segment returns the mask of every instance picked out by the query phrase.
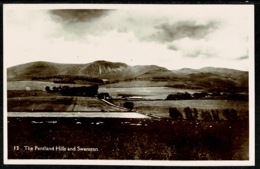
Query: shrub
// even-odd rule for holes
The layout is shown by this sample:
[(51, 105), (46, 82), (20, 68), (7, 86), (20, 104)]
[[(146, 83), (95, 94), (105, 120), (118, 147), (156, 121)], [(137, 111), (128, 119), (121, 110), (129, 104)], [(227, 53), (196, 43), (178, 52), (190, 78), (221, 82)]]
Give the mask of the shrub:
[(46, 86), (45, 89), (47, 92), (51, 92), (51, 90), (49, 86)]
[(125, 102), (123, 105), (123, 106), (131, 111), (134, 107), (134, 103), (132, 102)]
[(182, 115), (176, 107), (172, 107), (174, 108), (169, 108), (169, 113), (171, 118), (175, 120), (183, 119), (183, 116)]
[(52, 91), (54, 91), (54, 92), (58, 91), (58, 88), (54, 86), (53, 88), (52, 86)]

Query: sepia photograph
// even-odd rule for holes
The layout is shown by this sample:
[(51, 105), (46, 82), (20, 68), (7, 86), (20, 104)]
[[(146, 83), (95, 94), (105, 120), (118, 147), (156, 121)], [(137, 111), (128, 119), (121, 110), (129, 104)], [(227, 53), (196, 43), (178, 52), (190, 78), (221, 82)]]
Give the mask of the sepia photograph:
[(4, 119), (4, 164), (43, 164), (96, 165), (197, 166), (232, 166), (236, 165), (251, 166), (255, 164), (254, 143), (255, 128), (254, 73), (254, 5), (157, 5), (81, 4), (3, 4), (3, 37)]

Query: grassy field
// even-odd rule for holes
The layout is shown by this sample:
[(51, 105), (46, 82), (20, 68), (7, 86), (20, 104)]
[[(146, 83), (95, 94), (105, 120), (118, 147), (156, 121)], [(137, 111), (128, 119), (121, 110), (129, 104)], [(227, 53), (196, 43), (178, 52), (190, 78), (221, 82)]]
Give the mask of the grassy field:
[[(49, 93), (41, 91), (8, 91), (8, 111), (19, 112), (25, 111), (32, 112), (43, 112), (76, 111), (122, 111), (122, 109), (110, 106), (103, 102), (94, 98), (84, 97), (61, 96), (59, 93)], [(185, 107), (196, 108), (198, 111), (200, 116), (201, 111), (205, 111), (218, 110), (221, 112), (224, 109), (235, 109), (241, 118), (246, 118), (249, 116), (248, 111), (248, 102), (244, 101), (224, 100), (202, 100), (178, 100), (146, 101), (133, 101), (134, 105), (134, 110), (145, 114), (149, 114), (161, 117), (169, 117), (169, 107), (176, 107), (181, 113)], [(111, 100), (115, 104), (121, 106), (127, 101), (125, 100)], [(159, 88), (152, 88), (151, 91), (148, 87), (147, 92), (155, 91), (160, 92)], [(146, 90), (142, 90), (144, 88), (139, 88), (134, 92), (141, 93), (137, 90), (141, 90), (144, 94)], [(224, 119), (221, 113), (220, 114), (220, 119)], [(128, 93), (132, 93), (129, 90)], [(126, 89), (122, 89), (123, 90), (126, 91)], [(117, 91), (121, 89), (119, 88)]]
[[(123, 159), (146, 160), (248, 160), (249, 126), (247, 118), (239, 118), (239, 120), (224, 120), (212, 121), (200, 120), (198, 121), (180, 120), (175, 121), (170, 118), (152, 119), (131, 119), (127, 118), (123, 119), (103, 118), (56, 118), (52, 117), (44, 118), (40, 118), (36, 117), (32, 118), (26, 117), (21, 118), (13, 117), (8, 117), (8, 159)], [(7, 94), (8, 104), (8, 111), (20, 112), (25, 111), (31, 112), (44, 111), (56, 112), (63, 111), (118, 111), (118, 109), (107, 104), (95, 98), (71, 96), (62, 96), (58, 93), (48, 93), (40, 90), (46, 83), (35, 83), (35, 86), (28, 81), (23, 83), (11, 83), (8, 87), (16, 90), (8, 90)], [(135, 106), (133, 110), (162, 117), (169, 117), (169, 107), (175, 107), (182, 111), (186, 107), (195, 108), (200, 112), (203, 110), (234, 108), (238, 111), (239, 116), (248, 116), (248, 102), (238, 101), (214, 100), (183, 100), (179, 101), (133, 101)], [(107, 92), (111, 95), (123, 94), (152, 96), (157, 98), (166, 96), (171, 93), (178, 92), (198, 92), (195, 90), (183, 90), (164, 87), (110, 88), (106, 88), (100, 87), (99, 92)], [(24, 149), (24, 146), (54, 146), (95, 148), (99, 151), (29, 151)], [(122, 106), (126, 100), (113, 100), (114, 103)], [(32, 91), (24, 91), (27, 86), (31, 87)], [(14, 149), (18, 146), (19, 150)]]
[(7, 96), (8, 94), (8, 103), (7, 107), (9, 112), (63, 112), (80, 111), (84, 112), (93, 111), (121, 111), (123, 110), (109, 105), (95, 98), (88, 97), (66, 96), (62, 96), (58, 93), (49, 93), (41, 91), (8, 91)]
[(8, 109), (6, 109), (10, 112), (36, 112), (41, 111), (45, 112), (60, 111), (67, 111), (67, 110), (72, 103), (73, 99), (72, 97), (59, 97), (55, 96), (56, 97), (30, 97), (12, 98), (8, 99)]
[[(8, 117), (8, 158), (11, 159), (113, 159), (148, 160), (248, 160), (248, 121), (202, 121), (198, 122), (190, 121), (173, 121), (170, 119), (153, 120), (143, 119), (109, 119), (73, 118), (12, 118)], [(24, 146), (52, 147), (57, 146), (94, 148), (99, 151), (29, 151), (24, 149)], [(13, 146), (19, 146), (19, 151)], [(50, 121), (55, 121), (55, 123), (50, 123)]]
[[(185, 107), (196, 108), (199, 112), (207, 110), (209, 111), (213, 110), (217, 110), (221, 111), (224, 109), (230, 109), (232, 108), (238, 111), (238, 115), (244, 118), (248, 116), (248, 102), (244, 101), (222, 100), (177, 100), (179, 101), (171, 100), (164, 100), (162, 101), (132, 101), (134, 104), (134, 110), (137, 111), (142, 112), (146, 114), (150, 114), (155, 115), (161, 117), (169, 117), (169, 108), (172, 107), (176, 107), (180, 111), (182, 112)], [(115, 104), (119, 105), (123, 105), (125, 101), (123, 100), (113, 100), (112, 102)], [(220, 118), (222, 119), (224, 118), (220, 113)]]
[[(32, 90), (41, 90), (45, 91), (45, 86), (55, 87), (62, 86), (68, 86), (72, 87), (77, 86), (85, 86), (81, 84), (59, 84), (51, 82), (39, 81), (9, 81), (11, 82), (7, 82), (7, 90), (26, 90), (26, 87), (28, 87)], [(87, 84), (86, 86), (88, 86)]]
[[(188, 92), (192, 94), (192, 93), (201, 91), (202, 90), (183, 89), (179, 89), (168, 87), (161, 87), (163, 82), (155, 82), (151, 83), (150, 81), (146, 82), (146, 81), (137, 81), (132, 82), (122, 82), (113, 84), (109, 84), (100, 86), (98, 92), (103, 93), (101, 92), (106, 92), (110, 94), (112, 96), (116, 96), (122, 94), (133, 95), (137, 95), (137, 96), (141, 95), (146, 96), (150, 98), (155, 98), (164, 99), (170, 94), (180, 92)], [(7, 90), (15, 90), (17, 91), (22, 90), (26, 90), (26, 87), (33, 91), (45, 91), (45, 86), (55, 87), (62, 86), (68, 86), (72, 87), (77, 86), (85, 86), (81, 84), (56, 84), (52, 82), (38, 81), (9, 81), (11, 82), (7, 82)]]

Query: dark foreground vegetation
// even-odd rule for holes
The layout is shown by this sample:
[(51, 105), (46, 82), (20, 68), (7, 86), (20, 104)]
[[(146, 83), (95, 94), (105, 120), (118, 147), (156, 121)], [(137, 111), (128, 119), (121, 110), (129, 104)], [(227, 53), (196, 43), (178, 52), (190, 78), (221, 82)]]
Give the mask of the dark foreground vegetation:
[[(107, 119), (97, 118), (93, 119), (89, 118), (12, 118), (8, 117), (8, 159), (104, 159), (157, 160), (248, 160), (248, 147), (249, 137), (248, 120), (221, 120), (217, 121), (211, 120), (192, 121), (188, 120), (156, 119)], [(52, 151), (27, 150), (24, 146), (37, 147), (64, 147), (66, 148)], [(95, 151), (84, 151), (83, 152), (84, 148), (94, 148)], [(67, 150), (72, 147), (71, 151)], [(84, 149), (86, 150), (93, 150), (93, 149)]]
[(199, 111), (195, 108), (185, 107), (182, 111), (175, 107), (171, 107), (170, 109), (169, 107), (169, 116), (174, 120), (180, 120), (184, 119), (189, 120), (205, 120), (207, 121), (212, 120), (216, 121), (221, 120), (244, 120), (248, 119), (248, 116), (249, 114), (247, 110), (240, 110), (238, 114), (238, 111), (232, 108), (233, 109), (227, 109), (217, 110), (219, 109), (203, 110)]

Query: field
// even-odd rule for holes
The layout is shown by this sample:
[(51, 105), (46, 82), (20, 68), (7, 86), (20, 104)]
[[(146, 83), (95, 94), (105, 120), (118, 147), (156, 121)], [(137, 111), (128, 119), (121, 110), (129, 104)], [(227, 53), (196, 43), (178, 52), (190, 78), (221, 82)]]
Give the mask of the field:
[[(248, 102), (244, 101), (222, 100), (177, 100), (149, 101), (134, 101), (130, 100), (134, 103), (134, 110), (142, 113), (155, 115), (161, 117), (169, 117), (169, 108), (171, 107), (175, 107), (181, 111), (186, 107), (195, 108), (199, 111), (199, 115), (201, 111), (206, 111), (217, 110), (221, 111), (224, 109), (230, 109), (232, 108), (238, 111), (238, 115), (243, 118), (249, 117), (248, 116)], [(112, 102), (115, 104), (120, 105), (124, 105), (122, 104), (126, 101), (120, 100), (113, 100)], [(219, 118), (223, 119), (223, 115)]]
[(123, 110), (109, 105), (95, 98), (88, 97), (68, 96), (61, 96), (60, 94), (54, 93), (49, 93), (41, 91), (8, 91), (8, 104), (7, 108), (8, 112), (71, 112), (75, 111), (90, 112), (113, 111), (121, 111)]
[[(121, 83), (125, 84), (122, 81), (118, 86), (115, 84), (110, 84), (102, 86), (100, 86), (98, 90), (100, 93), (105, 92), (109, 93), (111, 96), (126, 95), (133, 95), (133, 96), (137, 95), (137, 96), (141, 95), (147, 98), (151, 98), (164, 99), (170, 94), (172, 93), (183, 92), (187, 92), (192, 93), (201, 91), (202, 90), (182, 89), (178, 89), (167, 87), (159, 87), (155, 86), (145, 87), (138, 83), (139, 84), (134, 85), (131, 87), (122, 87)], [(57, 86), (55, 87), (62, 86), (72, 86), (70, 87), (77, 86), (83, 86), (85, 85), (75, 84), (56, 84), (52, 82), (34, 81), (12, 81), (7, 83), (7, 89), (10, 90), (25, 90), (27, 86), (28, 87), (33, 91), (37, 90), (44, 91), (45, 91), (45, 86), (51, 86), (49, 87)], [(147, 83), (143, 82), (141, 82), (145, 84)]]
[[(99, 118), (74, 117), (75, 113), (97, 113), (116, 112), (125, 113), (125, 110), (110, 105), (94, 97), (67, 96), (63, 96), (58, 93), (48, 93), (42, 90), (46, 84), (51, 86), (51, 82), (32, 82), (19, 82), (8, 83), (7, 102), (8, 112), (54, 113), (66, 112), (74, 115), (66, 118), (53, 116), (49, 117), (8, 117), (8, 159), (119, 159), (142, 160), (249, 160), (249, 142), (248, 101), (215, 100), (161, 100), (147, 101), (149, 100), (135, 101), (130, 101), (134, 103), (134, 111), (160, 118), (142, 119), (126, 117), (122, 118)], [(151, 87), (119, 88), (100, 87), (98, 92), (106, 92), (115, 97), (119, 95), (138, 96), (142, 96), (146, 98), (152, 98), (163, 99), (169, 94), (179, 92), (186, 92), (193, 93), (200, 90), (178, 89), (163, 87)], [(220, 112), (220, 120), (205, 120), (200, 117), (197, 120), (189, 120), (185, 118), (180, 120), (175, 120), (169, 117), (169, 107), (175, 107), (183, 113), (184, 107), (196, 108), (200, 116), (202, 111), (233, 109), (237, 110), (239, 118), (235, 120), (226, 120)], [(52, 148), (61, 147), (65, 147), (66, 151), (60, 150), (47, 151), (47, 150), (36, 151), (35, 147), (48, 147)], [(115, 104), (121, 106), (129, 100), (110, 100)], [(84, 151), (84, 148), (93, 148), (97, 151)], [(25, 87), (30, 87), (31, 91), (25, 91)], [(24, 146), (33, 147), (31, 151)], [(70, 147), (74, 151), (67, 151)]]
[[(69, 112), (77, 111), (88, 112), (96, 112), (105, 111), (109, 112), (118, 111), (127, 111), (116, 107), (111, 106), (95, 98), (86, 97), (68, 96), (62, 96), (57, 93), (49, 93), (41, 91), (8, 91), (8, 111), (11, 112)], [(241, 118), (248, 118), (248, 102), (244, 101), (224, 100), (205, 100), (179, 100), (175, 101), (171, 100), (151, 101), (132, 101), (134, 104), (134, 111), (140, 112), (144, 114), (148, 114), (157, 116), (162, 117), (169, 117), (169, 107), (175, 107), (181, 111), (186, 107), (195, 108), (197, 109), (200, 115), (201, 111), (206, 111), (217, 110), (221, 111), (224, 109), (235, 109)], [(126, 100), (111, 100), (111, 102), (122, 107)], [(157, 90), (159, 93), (159, 88), (152, 88), (152, 90), (148, 90), (149, 88), (143, 91), (143, 93), (152, 91)], [(141, 88), (138, 88), (136, 92), (140, 92)], [(220, 119), (224, 119), (224, 118), (220, 113)], [(132, 93), (131, 89), (128, 94)], [(121, 88), (117, 90), (117, 92), (121, 90)]]
[(45, 86), (51, 86), (49, 87), (58, 86), (68, 86), (72, 87), (77, 86), (83, 86), (85, 85), (77, 84), (59, 84), (51, 82), (45, 81), (9, 81), (11, 82), (7, 82), (7, 90), (26, 90), (26, 87), (28, 87), (31, 89), (29, 90), (34, 90), (34, 91), (36, 90), (45, 91)]
[[(126, 119), (70, 118), (14, 118), (8, 117), (8, 159), (95, 159), (148, 160), (248, 160), (248, 137), (248, 121), (209, 121), (173, 121), (170, 119), (152, 120), (146, 119)], [(35, 147), (53, 147), (54, 150), (50, 151), (45, 150), (39, 151), (33, 148), (27, 151), (24, 146)], [(78, 150), (78, 147), (95, 149), (95, 151), (84, 151)], [(66, 150), (55, 150), (57, 147), (66, 147)], [(76, 147), (72, 152), (67, 149)]]

